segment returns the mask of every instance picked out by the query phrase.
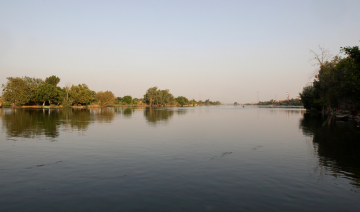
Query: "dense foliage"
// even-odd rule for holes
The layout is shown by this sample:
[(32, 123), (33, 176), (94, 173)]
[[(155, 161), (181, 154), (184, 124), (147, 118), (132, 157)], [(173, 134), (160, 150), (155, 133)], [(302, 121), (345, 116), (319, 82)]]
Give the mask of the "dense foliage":
[(14, 78), (12, 77), (8, 77), (8, 82), (4, 85), (2, 85), (3, 89), (3, 94), (2, 96), (4, 97), (5, 101), (9, 101), (18, 106), (28, 103), (32, 98), (33, 100), (36, 90), (37, 87), (29, 83), (23, 78), (18, 77)]
[(52, 84), (44, 83), (36, 88), (34, 96), (35, 97), (34, 100), (38, 102), (43, 102), (43, 106), (44, 106), (46, 101), (48, 101), (50, 105), (52, 103), (50, 102), (55, 102), (59, 103), (61, 102), (63, 98), (65, 93), (64, 92), (61, 88), (57, 87), (56, 87)]
[(317, 110), (321, 109), (326, 110), (331, 110), (336, 107), (355, 108), (360, 109), (360, 53), (358, 46), (348, 47), (341, 48), (341, 52), (347, 56), (343, 58), (336, 56), (330, 61), (326, 61), (320, 64), (318, 72), (312, 85), (305, 87), (300, 95), (305, 108)]
[(272, 99), (269, 101), (263, 101), (265, 102), (260, 101), (257, 105), (275, 105), (292, 106), (302, 106), (303, 104), (300, 99), (293, 99), (292, 97), (292, 99), (281, 101), (277, 101)]
[(122, 98), (122, 102), (124, 102), (128, 104), (131, 104), (133, 100), (132, 101), (132, 96), (128, 95), (127, 95)]
[(115, 101), (115, 97), (113, 93), (110, 91), (104, 91), (106, 92), (99, 91), (101, 92), (97, 92), (94, 97), (96, 101), (100, 106), (104, 106), (113, 105)]
[(91, 91), (86, 84), (72, 85), (68, 84), (62, 88), (58, 86), (60, 78), (55, 75), (45, 78), (45, 81), (39, 78), (21, 77), (8, 77), (8, 82), (4, 85), (2, 85), (3, 91), (0, 101), (0, 105), (7, 106), (12, 105), (16, 106), (31, 105), (48, 105), (68, 107), (82, 105), (96, 104), (103, 107), (105, 106), (120, 105), (138, 105), (161, 106), (182, 106), (211, 105), (217, 105), (221, 104), (219, 101), (213, 102), (208, 99), (204, 102), (196, 102), (194, 99), (189, 101), (186, 97), (182, 96), (175, 98), (168, 89), (161, 90), (156, 87), (149, 88), (146, 92), (143, 99), (133, 98), (129, 95), (122, 97), (116, 97), (111, 91), (97, 92)]
[(76, 105), (77, 104), (89, 104), (94, 101), (94, 97), (95, 93), (94, 91), (90, 90), (86, 84), (80, 84), (78, 85), (72, 85), (69, 92), (69, 102)]
[(31, 78), (26, 76), (21, 78), (19, 77), (7, 77), (7, 83), (2, 85), (3, 90), (2, 97), (4, 102), (9, 102), (14, 105), (18, 106), (27, 105), (37, 105), (54, 104), (68, 106), (79, 104), (88, 104), (94, 101), (94, 96), (95, 92), (89, 89), (86, 84), (82, 84), (77, 86), (73, 85), (71, 87), (67, 87), (61, 88), (57, 86), (60, 81), (59, 77), (53, 75), (45, 79), (45, 81), (39, 78)]
[(168, 89), (164, 90), (161, 90), (156, 87), (152, 87), (147, 90), (144, 96), (144, 101), (151, 106), (154, 105), (162, 105), (164, 106), (168, 104), (174, 104), (174, 97), (170, 92)]
[(221, 102), (217, 101), (211, 101), (208, 99), (206, 99), (205, 102), (202, 103), (205, 105), (221, 105)]
[(54, 75), (51, 76), (45, 79), (45, 83), (52, 85), (53, 85), (55, 88), (60, 81), (60, 78)]

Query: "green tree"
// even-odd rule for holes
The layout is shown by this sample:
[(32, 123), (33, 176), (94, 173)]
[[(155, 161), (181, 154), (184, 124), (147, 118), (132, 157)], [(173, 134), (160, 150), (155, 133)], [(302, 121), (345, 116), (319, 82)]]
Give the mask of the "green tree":
[(159, 104), (165, 105), (173, 101), (174, 101), (174, 97), (167, 88), (166, 90), (160, 90), (159, 93)]
[(210, 100), (208, 99), (206, 99), (204, 103), (206, 105), (210, 105)]
[(144, 98), (145, 102), (151, 106), (154, 104), (158, 104), (158, 101), (160, 96), (160, 92), (159, 92), (157, 87), (152, 87), (147, 90), (145, 96), (144, 94)]
[(339, 103), (347, 102), (354, 107), (360, 108), (360, 53), (358, 45), (353, 47), (347, 47), (341, 48), (341, 52), (345, 53), (346, 57), (342, 58), (338, 56), (333, 57), (331, 61), (324, 60), (329, 57), (323, 57), (320, 55), (328, 55), (328, 52), (319, 54), (313, 53), (318, 57), (315, 57), (319, 65), (319, 70), (315, 77), (313, 84), (313, 88), (304, 88), (303, 93), (301, 93), (302, 101), (307, 109), (310, 107), (316, 109), (320, 108), (332, 110), (333, 107), (337, 107)]
[(122, 98), (120, 97), (116, 97), (115, 103), (118, 104), (122, 102)]
[(18, 77), (15, 78), (11, 77), (6, 78), (8, 79), (7, 83), (2, 85), (3, 91), (3, 96), (6, 101), (9, 101), (18, 106), (26, 104), (33, 98), (34, 94), (34, 87), (28, 86), (30, 85), (23, 80), (25, 79)]
[(189, 100), (185, 97), (181, 96), (179, 96), (174, 100), (177, 102), (182, 106), (188, 104)]
[(319, 72), (317, 76), (317, 80), (313, 83), (316, 90), (316, 94), (318, 95), (318, 100), (320, 104), (324, 107), (331, 108), (337, 106), (337, 103), (340, 96), (341, 91), (339, 85), (340, 85), (340, 81), (342, 81), (344, 76), (342, 71), (335, 68), (340, 61), (342, 60), (340, 57), (336, 56), (330, 61), (326, 61), (320, 68)]
[(151, 87), (153, 88), (149, 88), (144, 96), (144, 99), (140, 101), (143, 101), (150, 105), (150, 106), (155, 105), (165, 105), (170, 103), (174, 101), (174, 97), (170, 92), (168, 89), (162, 90), (160, 90), (156, 87)]
[(319, 106), (316, 102), (315, 89), (313, 86), (306, 86), (305, 88), (304, 86), (302, 93), (299, 93), (299, 95), (303, 104), (306, 109), (319, 108)]
[(60, 78), (54, 75), (53, 75), (49, 77), (48, 76), (45, 80), (45, 83), (53, 85), (55, 88), (60, 81)]
[(73, 104), (89, 104), (94, 100), (94, 96), (95, 92), (89, 89), (87, 85), (85, 84), (81, 84), (77, 85), (72, 85), (69, 92), (69, 101)]
[(193, 105), (194, 107), (196, 103), (197, 104), (198, 103), (194, 100), (196, 99), (193, 99), (189, 101), (189, 104)]
[(122, 99), (122, 102), (124, 102), (128, 104), (131, 104), (132, 102), (132, 97), (130, 95), (126, 95), (128, 96), (124, 96)]
[(25, 77), (22, 78), (24, 81), (28, 86), (28, 87), (34, 91), (37, 89), (35, 88), (37, 88), (45, 82), (40, 78), (35, 78), (35, 77), (33, 78), (25, 76)]
[(51, 103), (52, 102), (60, 102), (63, 97), (63, 93), (61, 90), (51, 84), (45, 83), (41, 85), (36, 89), (35, 100), (38, 101), (43, 102), (43, 106), (44, 106), (46, 101), (48, 101), (50, 105)]
[(336, 68), (337, 70), (341, 70), (344, 74), (344, 80), (341, 81), (340, 87), (342, 88), (342, 92), (341, 95), (346, 97), (350, 99), (354, 106), (358, 108), (360, 111), (360, 51), (358, 46), (353, 46), (355, 47), (347, 47), (341, 48), (341, 52), (346, 54), (348, 56), (345, 58), (340, 62), (339, 63)]
[(99, 91), (101, 92), (97, 92), (94, 97), (96, 101), (97, 101), (100, 106), (105, 107), (105, 106), (114, 104), (115, 100), (115, 98), (114, 94), (110, 91), (104, 91), (106, 92)]
[[(355, 46), (353, 47), (341, 47), (341, 52), (346, 54), (349, 58), (351, 58), (352, 61), (357, 69), (360, 68), (359, 66), (360, 64), (360, 53), (359, 46)], [(359, 72), (358, 74), (360, 74)]]

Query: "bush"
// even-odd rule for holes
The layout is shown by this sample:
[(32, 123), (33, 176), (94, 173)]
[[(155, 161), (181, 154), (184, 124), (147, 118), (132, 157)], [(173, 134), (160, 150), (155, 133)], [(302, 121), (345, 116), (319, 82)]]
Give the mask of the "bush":
[(315, 88), (312, 86), (306, 86), (305, 88), (304, 86), (302, 93), (299, 93), (300, 97), (301, 97), (301, 101), (306, 109), (317, 109), (321, 108), (321, 107), (318, 102), (317, 97), (316, 99)]
[(122, 98), (122, 101), (128, 104), (131, 104), (132, 102), (132, 97), (129, 95), (125, 96)]
[(70, 107), (73, 105), (68, 101), (64, 100), (61, 105), (64, 107)]

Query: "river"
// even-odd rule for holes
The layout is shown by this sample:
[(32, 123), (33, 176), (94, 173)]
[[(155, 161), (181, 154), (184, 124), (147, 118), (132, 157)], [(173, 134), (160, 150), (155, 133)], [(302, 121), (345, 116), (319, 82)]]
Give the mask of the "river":
[(360, 211), (360, 132), (359, 123), (338, 121), (316, 114), (311, 114), (300, 108), (262, 108), (254, 106), (202, 106), (204, 107), (154, 108), (109, 108), (89, 110), (81, 109), (16, 109), (6, 108), (0, 109), (0, 124), (2, 129), (0, 135), (0, 211), (219, 211)]

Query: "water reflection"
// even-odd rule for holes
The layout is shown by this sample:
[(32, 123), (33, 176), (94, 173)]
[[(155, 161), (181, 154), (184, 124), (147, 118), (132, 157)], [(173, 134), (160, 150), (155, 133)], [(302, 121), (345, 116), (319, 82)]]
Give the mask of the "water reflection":
[(155, 125), (161, 122), (167, 122), (174, 114), (179, 115), (183, 115), (187, 113), (186, 109), (152, 108), (136, 108), (138, 109), (127, 107), (129, 108), (101, 108), (86, 110), (88, 109), (6, 109), (0, 110), (0, 117), (2, 121), (2, 128), (6, 131), (7, 137), (13, 137), (34, 138), (45, 135), (46, 137), (53, 138), (58, 137), (60, 128), (62, 128), (66, 131), (86, 131), (91, 123), (97, 122), (100, 123), (112, 123), (116, 115), (122, 115), (126, 118), (130, 118), (136, 112), (143, 113), (145, 120), (151, 125)]
[(89, 128), (90, 123), (94, 121), (94, 114), (89, 111), (90, 110), (76, 109), (68, 109), (64, 110), (59, 110), (57, 111), (61, 116), (57, 118), (57, 121), (59, 121), (59, 123), (64, 124), (66, 129), (76, 130), (81, 131), (85, 131)]
[(103, 123), (111, 123), (113, 121), (116, 114), (116, 110), (115, 112), (114, 108), (99, 108), (97, 109), (90, 109), (89, 112), (95, 114), (94, 118), (96, 122)]
[(176, 110), (177, 115), (184, 115), (189, 111), (186, 109), (180, 109)]
[(40, 135), (46, 135), (47, 137), (56, 138), (59, 134), (57, 127), (61, 124), (57, 121), (59, 117), (65, 115), (58, 112), (59, 111), (54, 111), (49, 113), (47, 110), (29, 110), (15, 109), (13, 110), (3, 111), (0, 115), (2, 122), (2, 128), (6, 130), (8, 137), (13, 137), (34, 138)]
[(312, 137), (313, 146), (319, 158), (319, 166), (322, 170), (323, 174), (331, 175), (337, 178), (341, 175), (344, 175), (351, 180), (351, 182), (356, 188), (360, 188), (360, 165), (359, 161), (360, 155), (359, 148), (360, 150), (360, 131), (359, 124), (355, 122), (350, 122), (336, 121), (330, 117), (325, 117), (315, 114), (305, 113), (303, 118), (300, 122), (300, 126), (304, 134)]
[(165, 122), (171, 118), (174, 114), (174, 110), (168, 109), (149, 108), (148, 108), (145, 108), (144, 112), (144, 116), (148, 123), (152, 125), (156, 125), (157, 123), (161, 121), (165, 121)]
[(124, 117), (130, 117), (133, 113), (135, 109), (133, 108), (128, 107), (128, 108), (123, 109), (123, 113)]
[(110, 108), (106, 109), (93, 109), (89, 110), (81, 109), (14, 109), (1, 110), (0, 117), (2, 121), (2, 128), (5, 130), (8, 137), (36, 138), (36, 137), (44, 135), (50, 138), (55, 138), (59, 136), (59, 128), (62, 127), (66, 130), (86, 131), (91, 123), (95, 121), (101, 123), (105, 122), (106, 123), (110, 122), (114, 119), (115, 111)]

